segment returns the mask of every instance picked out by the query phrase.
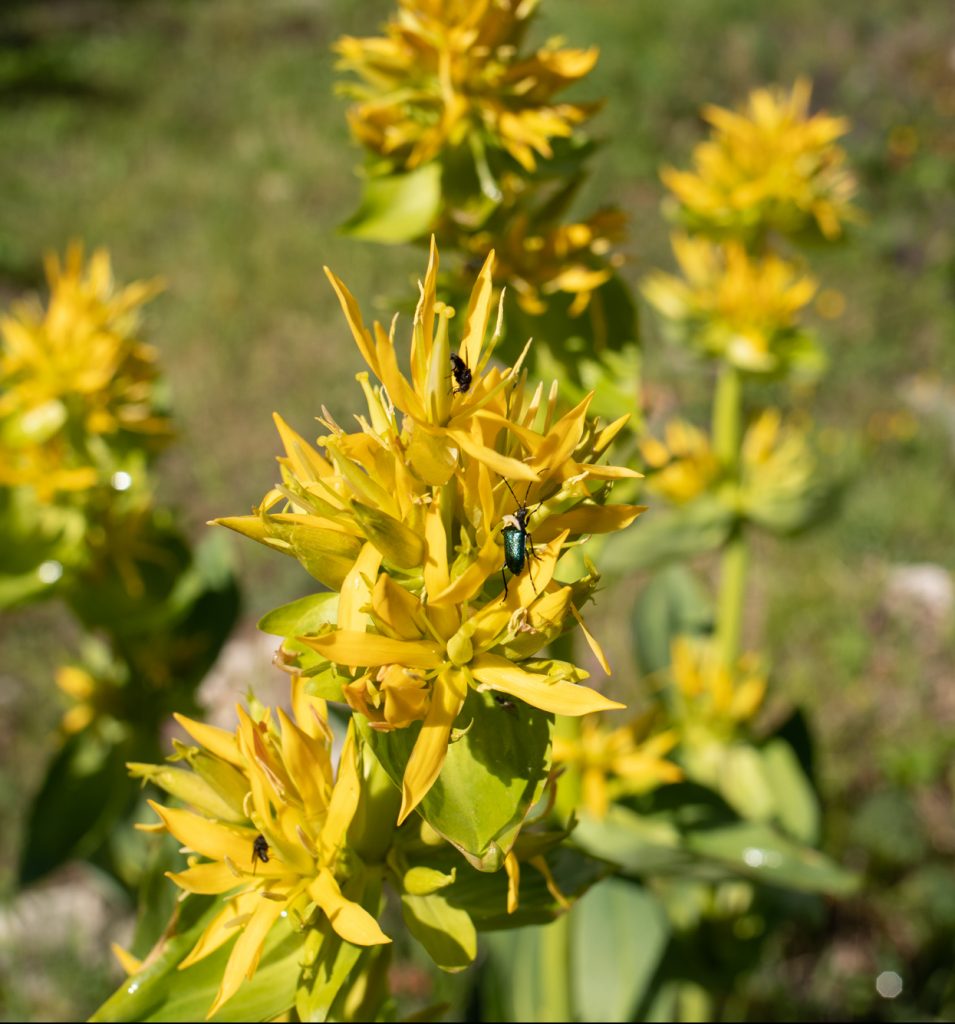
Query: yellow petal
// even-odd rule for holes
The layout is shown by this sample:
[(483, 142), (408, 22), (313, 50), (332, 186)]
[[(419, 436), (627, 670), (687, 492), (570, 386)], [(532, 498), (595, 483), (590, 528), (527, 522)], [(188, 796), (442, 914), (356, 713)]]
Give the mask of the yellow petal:
[(358, 303), (344, 284), (329, 268), (325, 266), (324, 271), (335, 291), (355, 341), (364, 360), (380, 380), (381, 376), (378, 367), (377, 359), (371, 337), (364, 325)]
[(435, 642), (424, 640), (414, 641), (396, 640), (375, 634), (344, 630), (339, 630), (320, 637), (299, 637), (299, 641), (311, 647), (330, 660), (338, 664), (368, 667), (395, 663), (406, 666), (428, 669), (438, 667), (444, 661), (444, 650)]
[(481, 444), (473, 439), (467, 431), (451, 428), (446, 432), (463, 450), (499, 475), (512, 480), (521, 480), (535, 482), (539, 482), (539, 478), (535, 470), (526, 464), (515, 459), (501, 454)]
[(350, 719), (348, 729), (340, 757), (337, 778), (329, 800), (327, 816), (321, 832), (321, 839), (327, 853), (336, 850), (343, 844), (347, 830), (356, 811), (360, 794), (361, 781), (358, 772), (357, 751), (354, 724)]
[(309, 884), (308, 893), (325, 914), (336, 933), (347, 941), (355, 945), (366, 946), (389, 943), (391, 939), (383, 933), (374, 917), (358, 904), (345, 898), (333, 876), (327, 869), (323, 869), (315, 880)]
[(424, 582), (428, 594), (439, 593), (449, 585), (447, 538), (442, 518), (442, 510), (439, 502), (433, 502), (429, 508), (425, 520), (425, 539), (426, 559), (424, 565)]
[(243, 917), (250, 914), (261, 898), (257, 890), (250, 890), (239, 894), (228, 901), (207, 927), (189, 954), (179, 963), (178, 970), (184, 970), (217, 950), (235, 936), (237, 924)]
[(328, 746), (323, 742), (308, 735), (294, 724), (282, 709), (278, 707), (277, 714), (281, 729), (282, 758), (290, 779), (302, 800), (306, 820), (325, 811), (329, 797), (328, 774), (330, 770)]
[(384, 573), (378, 577), (372, 598), (373, 610), (378, 619), (401, 639), (414, 640), (420, 638), (421, 632), (414, 619), (419, 609), (419, 602), (412, 594), (394, 582), (388, 574)]
[[(222, 861), (227, 856), (237, 865), (251, 863), (252, 845), (257, 834), (254, 829), (223, 825), (184, 810), (164, 807), (150, 800), (149, 804), (162, 820), (169, 832), (187, 848), (212, 860)], [(280, 875), (283, 869), (278, 865), (262, 864), (263, 872), (270, 875)]]
[(520, 864), (512, 849), (505, 857), (504, 866), (508, 879), (507, 906), (507, 913), (512, 914), (518, 909), (519, 901)]
[[(358, 557), (342, 584), (338, 607), (338, 625), (340, 630), (359, 632), (365, 628), (369, 621), (367, 613), (361, 609), (369, 604), (371, 595), (370, 585), (373, 586), (382, 560), (382, 555), (379, 549), (369, 541), (364, 544)], [(363, 664), (361, 661), (353, 664)]]
[(581, 629), (590, 648), (596, 659), (608, 676), (612, 673), (609, 664), (603, 651), (596, 639), (590, 632), (581, 616), (575, 606), (571, 605), (571, 611), (574, 617)]
[(398, 819), (399, 826), (429, 791), (439, 774), (447, 753), (447, 747), (452, 725), (460, 711), (466, 695), (466, 685), (457, 672), (445, 671), (436, 678), (433, 685), (431, 705), (407, 764), (402, 783), (402, 804)]
[[(200, 894), (214, 894), (228, 892), (243, 883), (243, 879), (236, 876), (225, 862), (214, 861), (195, 865), (180, 873), (166, 872), (166, 876), (185, 891)], [(241, 867), (245, 867), (247, 862), (243, 862)], [(249, 865), (249, 870), (252, 870), (253, 865)]]
[(466, 325), (459, 352), (469, 367), (476, 369), (479, 365), (483, 343), (489, 321), (493, 289), (493, 274), (495, 255), (492, 249), (488, 255), (472, 289), (466, 319)]
[(288, 461), (297, 479), (304, 484), (314, 482), (332, 474), (332, 465), (284, 421), (278, 413), (274, 411), (273, 418), (287, 453)]
[(543, 674), (527, 672), (503, 657), (490, 654), (480, 654), (471, 664), (470, 668), (474, 676), (484, 687), (516, 697), (531, 705), (552, 713), (570, 716), (579, 716), (599, 711), (621, 709), (626, 705), (610, 700), (591, 688), (561, 680), (552, 681), (549, 677)]
[(235, 994), (243, 980), (251, 979), (256, 970), (267, 935), (285, 907), (283, 902), (265, 898), (261, 898), (241, 932), (227, 962), (220, 987), (214, 1002), (207, 1013), (207, 1019), (213, 1016), (227, 1000)]
[(234, 734), (226, 730), (190, 719), (183, 715), (174, 712), (173, 717), (192, 738), (211, 753), (241, 769), (245, 767), (244, 762), (240, 755)]
[(118, 944), (114, 942), (110, 948), (125, 973), (129, 976), (138, 973), (142, 966), (142, 961), (134, 956)]
[(623, 529), (632, 523), (648, 507), (640, 505), (605, 505), (583, 504), (565, 512), (550, 516), (535, 532), (534, 536), (542, 541), (548, 540), (563, 529), (574, 535), (608, 533)]

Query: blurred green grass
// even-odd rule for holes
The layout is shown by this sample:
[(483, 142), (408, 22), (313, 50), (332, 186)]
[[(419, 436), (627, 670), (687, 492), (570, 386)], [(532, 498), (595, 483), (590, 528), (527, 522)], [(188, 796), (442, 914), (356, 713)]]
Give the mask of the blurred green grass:
[[(954, 855), (942, 818), (955, 810), (947, 770), (955, 742), (951, 621), (936, 628), (886, 607), (885, 584), (894, 566), (927, 562), (955, 570), (951, 502), (955, 470), (955, 88), (952, 8), (876, 0), (747, 2), (544, 0), (537, 36), (561, 35), (574, 45), (599, 44), (602, 57), (583, 94), (608, 97), (595, 126), (612, 143), (596, 156), (581, 209), (613, 198), (633, 220), (625, 275), (632, 285), (650, 267), (671, 265), (657, 172), (662, 163), (682, 164), (703, 130), (697, 111), (703, 103), (735, 104), (752, 86), (808, 74), (815, 80), (815, 103), (852, 118), (851, 151), (868, 220), (844, 245), (816, 257), (819, 278), (846, 297), (845, 315), (819, 324), (832, 366), (815, 394), (790, 396), (820, 422), (858, 436), (860, 466), (840, 519), (800, 542), (759, 544), (747, 628), (772, 654), (777, 695), (807, 707), (818, 737), (820, 779), (830, 807), (830, 845), (858, 867), (882, 861), (851, 825), (855, 808), (887, 792), (901, 795), (933, 857)], [(402, 293), (423, 269), (422, 253), (342, 239), (335, 227), (357, 203), (359, 153), (348, 141), (328, 46), (343, 32), (371, 33), (391, 7), (385, 2), (161, 0), (7, 1), (0, 22), (0, 301), (41, 284), (41, 254), (76, 238), (110, 246), (120, 278), (162, 275), (169, 289), (151, 308), (149, 327), (170, 381), (182, 440), (161, 465), (162, 498), (182, 509), (194, 537), (211, 516), (246, 512), (275, 479), (274, 408), (307, 435), (323, 402), (343, 421), (351, 415), (358, 358), (320, 267), (330, 264), (370, 309), (378, 295)], [(75, 641), (71, 629), (53, 608), (10, 616), (0, 628), (6, 717), (0, 761), (0, 890), (9, 892), (23, 808), (41, 776), (58, 712), (51, 669)], [(710, 384), (704, 371), (663, 347), (648, 313), (645, 317), (646, 378), (656, 396), (701, 416)], [(250, 616), (297, 595), (308, 584), (297, 565), (249, 545), (235, 545)], [(759, 983), (810, 1014), (811, 994), (797, 996), (784, 953)], [(23, 997), (3, 998), (17, 967), (0, 956), (0, 1009), (7, 1020), (24, 1011)], [(912, 947), (885, 927), (878, 934), (904, 957)], [(32, 1014), (62, 1015), (61, 1004), (37, 999)], [(902, 868), (879, 875), (893, 885)], [(861, 996), (855, 1013), (874, 1012)]]

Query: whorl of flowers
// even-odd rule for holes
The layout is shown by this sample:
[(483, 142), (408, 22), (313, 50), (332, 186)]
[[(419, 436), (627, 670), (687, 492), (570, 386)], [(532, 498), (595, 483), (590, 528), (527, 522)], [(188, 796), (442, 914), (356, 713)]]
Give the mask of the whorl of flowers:
[(752, 257), (738, 240), (717, 244), (702, 236), (674, 235), (673, 247), (683, 278), (657, 271), (648, 275), (643, 284), (644, 296), (665, 317), (677, 338), (713, 357), (721, 358), (748, 372), (775, 372), (802, 363), (814, 368), (818, 360), (810, 335), (799, 325), (799, 316), (812, 299), (818, 285), (812, 277), (801, 272), (796, 265), (772, 253)]
[[(434, 245), (411, 331), (410, 372), (401, 370), (396, 343), (397, 325), (366, 327), (355, 299), (339, 279), (328, 271), (356, 344), (379, 384), (359, 373), (369, 410), (349, 433), (325, 413), (317, 450), (278, 419), (287, 454), (281, 459), (282, 483), (268, 494), (255, 514), (219, 522), (294, 557), (337, 594), (324, 625), (291, 645), (311, 653), (304, 660), (286, 645), (291, 664), (339, 687), (336, 694), (383, 731), (422, 724), (404, 775), (401, 821), (418, 805), (441, 771), (453, 727), (470, 688), (521, 700), (553, 714), (578, 715), (621, 706), (580, 683), (588, 674), (574, 664), (544, 657), (543, 650), (555, 637), (580, 625), (598, 663), (610, 671), (596, 641), (585, 628), (579, 610), (597, 585), (595, 572), (568, 583), (557, 579), (560, 555), (586, 535), (623, 529), (642, 511), (642, 506), (606, 504), (614, 480), (640, 475), (602, 459), (628, 417), (603, 426), (586, 418), (592, 394), (568, 411), (559, 413), (556, 388), (528, 390), (525, 373), (490, 364), (497, 333), (491, 334), (493, 253), (480, 272), (454, 348), (449, 339), (456, 312), (436, 299), (438, 255)], [(503, 532), (523, 504), (527, 510), (526, 562), (516, 576), (504, 570)], [(467, 389), (452, 376), (452, 353), (472, 375)]]
[(53, 254), (45, 259), (50, 298), (46, 308), (37, 299), (19, 302), (0, 321), (0, 433), (7, 453), (0, 470), (0, 485), (27, 484), (47, 498), (56, 492), (86, 490), (97, 482), (104, 469), (113, 469), (104, 453), (125, 436), (136, 435), (136, 446), (155, 445), (171, 436), (169, 420), (158, 410), (154, 392), (157, 375), (155, 349), (139, 338), (141, 307), (162, 289), (159, 281), (139, 281), (118, 289), (114, 283), (109, 254), (101, 248), (85, 264), (82, 245), (70, 245), (63, 263)]
[(800, 77), (790, 90), (761, 88), (753, 91), (740, 112), (714, 106), (704, 107), (703, 116), (712, 127), (711, 137), (697, 145), (692, 155), (693, 171), (665, 168), (660, 176), (681, 205), (682, 218), (691, 229), (717, 235), (747, 236), (768, 228), (790, 235), (815, 226), (830, 241), (841, 234), (843, 224), (859, 217), (851, 202), (856, 190), (856, 180), (848, 168), (845, 150), (835, 142), (849, 131), (848, 119), (822, 114), (809, 115), (811, 83)]
[(597, 59), (597, 50), (563, 48), (551, 42), (533, 53), (521, 54), (521, 44), (537, 0), (399, 0), (399, 14), (385, 25), (385, 36), (364, 38), (344, 37), (335, 44), (341, 68), (356, 73), (362, 83), (343, 86), (341, 90), (358, 101), (348, 115), (354, 138), (385, 161), (391, 172), (410, 170), (438, 157), (443, 151), (469, 141), (472, 146), (503, 150), (527, 171), (535, 170), (537, 159), (552, 157), (552, 140), (566, 137), (595, 111), (594, 104), (558, 102), (555, 95), (589, 73)]
[(325, 917), (336, 934), (353, 945), (366, 946), (389, 942), (370, 912), (341, 892), (350, 880), (361, 881), (362, 862), (347, 845), (347, 832), (359, 803), (360, 769), (355, 737), (350, 729), (335, 772), (332, 766), (332, 739), (323, 704), (308, 697), (299, 683), (293, 686), (293, 717), (263, 709), (254, 714), (238, 708), (239, 724), (234, 733), (180, 716), (175, 717), (198, 746), (179, 743), (171, 761), (186, 761), (188, 768), (130, 763), (131, 774), (156, 785), (188, 805), (187, 810), (150, 803), (162, 822), (145, 830), (168, 830), (191, 854), (185, 871), (166, 873), (186, 893), (225, 895), (224, 905), (179, 967), (184, 969), (206, 957), (238, 935), (227, 962), (220, 987), (206, 1017), (212, 1017), (256, 971), (268, 934), (282, 920), (313, 928)]

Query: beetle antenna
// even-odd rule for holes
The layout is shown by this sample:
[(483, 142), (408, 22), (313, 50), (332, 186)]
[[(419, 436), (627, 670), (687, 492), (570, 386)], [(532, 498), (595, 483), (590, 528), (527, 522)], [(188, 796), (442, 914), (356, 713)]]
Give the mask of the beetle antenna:
[(520, 507), (521, 503), (513, 489), (509, 483), (506, 479), (502, 478), (505, 484), (512, 495), (515, 501)]

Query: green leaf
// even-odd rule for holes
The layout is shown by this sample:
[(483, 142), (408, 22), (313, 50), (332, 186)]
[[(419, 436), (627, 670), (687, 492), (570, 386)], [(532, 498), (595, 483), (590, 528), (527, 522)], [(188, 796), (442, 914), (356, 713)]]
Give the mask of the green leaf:
[(367, 178), (364, 183), (360, 205), (353, 215), (341, 225), (342, 232), (357, 238), (385, 243), (405, 243), (425, 236), (432, 230), (440, 210), (442, 197), (440, 163), (431, 162), (413, 171), (403, 174)]
[(572, 989), (576, 1021), (630, 1021), (643, 998), (668, 942), (669, 924), (664, 909), (657, 899), (636, 883), (619, 879), (607, 879), (592, 889), (571, 911)]
[(403, 894), (401, 898), (403, 918), (411, 934), (424, 948), (438, 966), (447, 972), (456, 972), (464, 969), (472, 963), (477, 953), (477, 933), (471, 918), (465, 911), (451, 905), (441, 893), (435, 892), (427, 895)]
[(785, 740), (777, 738), (768, 742), (762, 750), (765, 775), (772, 790), (779, 823), (791, 836), (809, 844), (814, 844), (819, 840), (820, 824), (820, 809), (818, 799), (810, 781), (805, 774), (793, 749)]
[[(459, 871), (454, 883), (441, 892), (449, 903), (466, 911), (479, 931), (522, 928), (528, 925), (546, 923), (553, 920), (567, 909), (552, 894), (542, 873), (529, 862), (521, 862), (518, 908), (512, 914), (507, 911), (508, 879), (504, 871), (491, 873), (466, 870)], [(569, 846), (560, 846), (548, 853), (545, 858), (554, 883), (567, 902), (572, 902), (612, 870), (609, 865)]]
[[(431, 826), (461, 851), (477, 870), (497, 871), (513, 844), (528, 809), (536, 800), (546, 774), (552, 717), (517, 700), (508, 708), (499, 707), (489, 695), (471, 690), (454, 727), (464, 734), (450, 744), (441, 774), (417, 809)], [(371, 729), (363, 715), (354, 717), (359, 730), (394, 783), (400, 787), (403, 773), (420, 730), (419, 724), (385, 733)]]
[(668, 566), (658, 573), (642, 591), (635, 605), (632, 618), (633, 632), (637, 660), (642, 673), (648, 675), (670, 665), (670, 643), (677, 635), (707, 633), (712, 630), (713, 622), (712, 606), (708, 595), (694, 575), (685, 565)]
[[(202, 1021), (214, 1000), (234, 942), (230, 942), (182, 972), (177, 966), (191, 950), (202, 933), (221, 908), (221, 902), (215, 898), (190, 895), (179, 905), (165, 937), (141, 971), (127, 979), (90, 1019), (95, 1022), (142, 1021)], [(252, 979), (243, 983), (239, 990), (211, 1020), (217, 1021), (269, 1020), (285, 1012), (293, 1005), (303, 941), (287, 919), (280, 919), (269, 932), (258, 968)]]
[(690, 850), (732, 868), (736, 872), (763, 883), (810, 892), (820, 892), (838, 896), (849, 895), (858, 889), (859, 879), (819, 852), (797, 844), (782, 836), (771, 825), (749, 822), (741, 822), (720, 827), (691, 831), (685, 839)]
[(337, 622), (338, 606), (338, 594), (333, 592), (323, 592), (306, 596), (274, 609), (261, 618), (258, 623), (258, 629), (269, 634), (284, 637), (292, 637), (318, 634), (324, 625), (333, 625)]
[(638, 814), (622, 804), (612, 804), (604, 818), (598, 819), (586, 814), (581, 815), (573, 835), (574, 843), (593, 855), (615, 863), (628, 872), (639, 873), (679, 870), (689, 859), (680, 849), (682, 838), (679, 829), (668, 816)]
[(129, 738), (120, 743), (109, 742), (88, 729), (68, 738), (49, 766), (45, 779), (32, 804), (21, 854), (20, 871), (21, 885), (36, 880), (68, 860), (86, 858), (94, 855), (137, 801), (139, 783), (128, 776), (124, 765), (135, 753), (136, 744)]
[(682, 561), (720, 548), (726, 540), (734, 523), (735, 513), (715, 497), (705, 495), (685, 505), (666, 509), (652, 509), (643, 515), (636, 528), (620, 532), (608, 538), (602, 553), (602, 564), (611, 568), (613, 576), (622, 576), (639, 569), (646, 570), (675, 561)]

